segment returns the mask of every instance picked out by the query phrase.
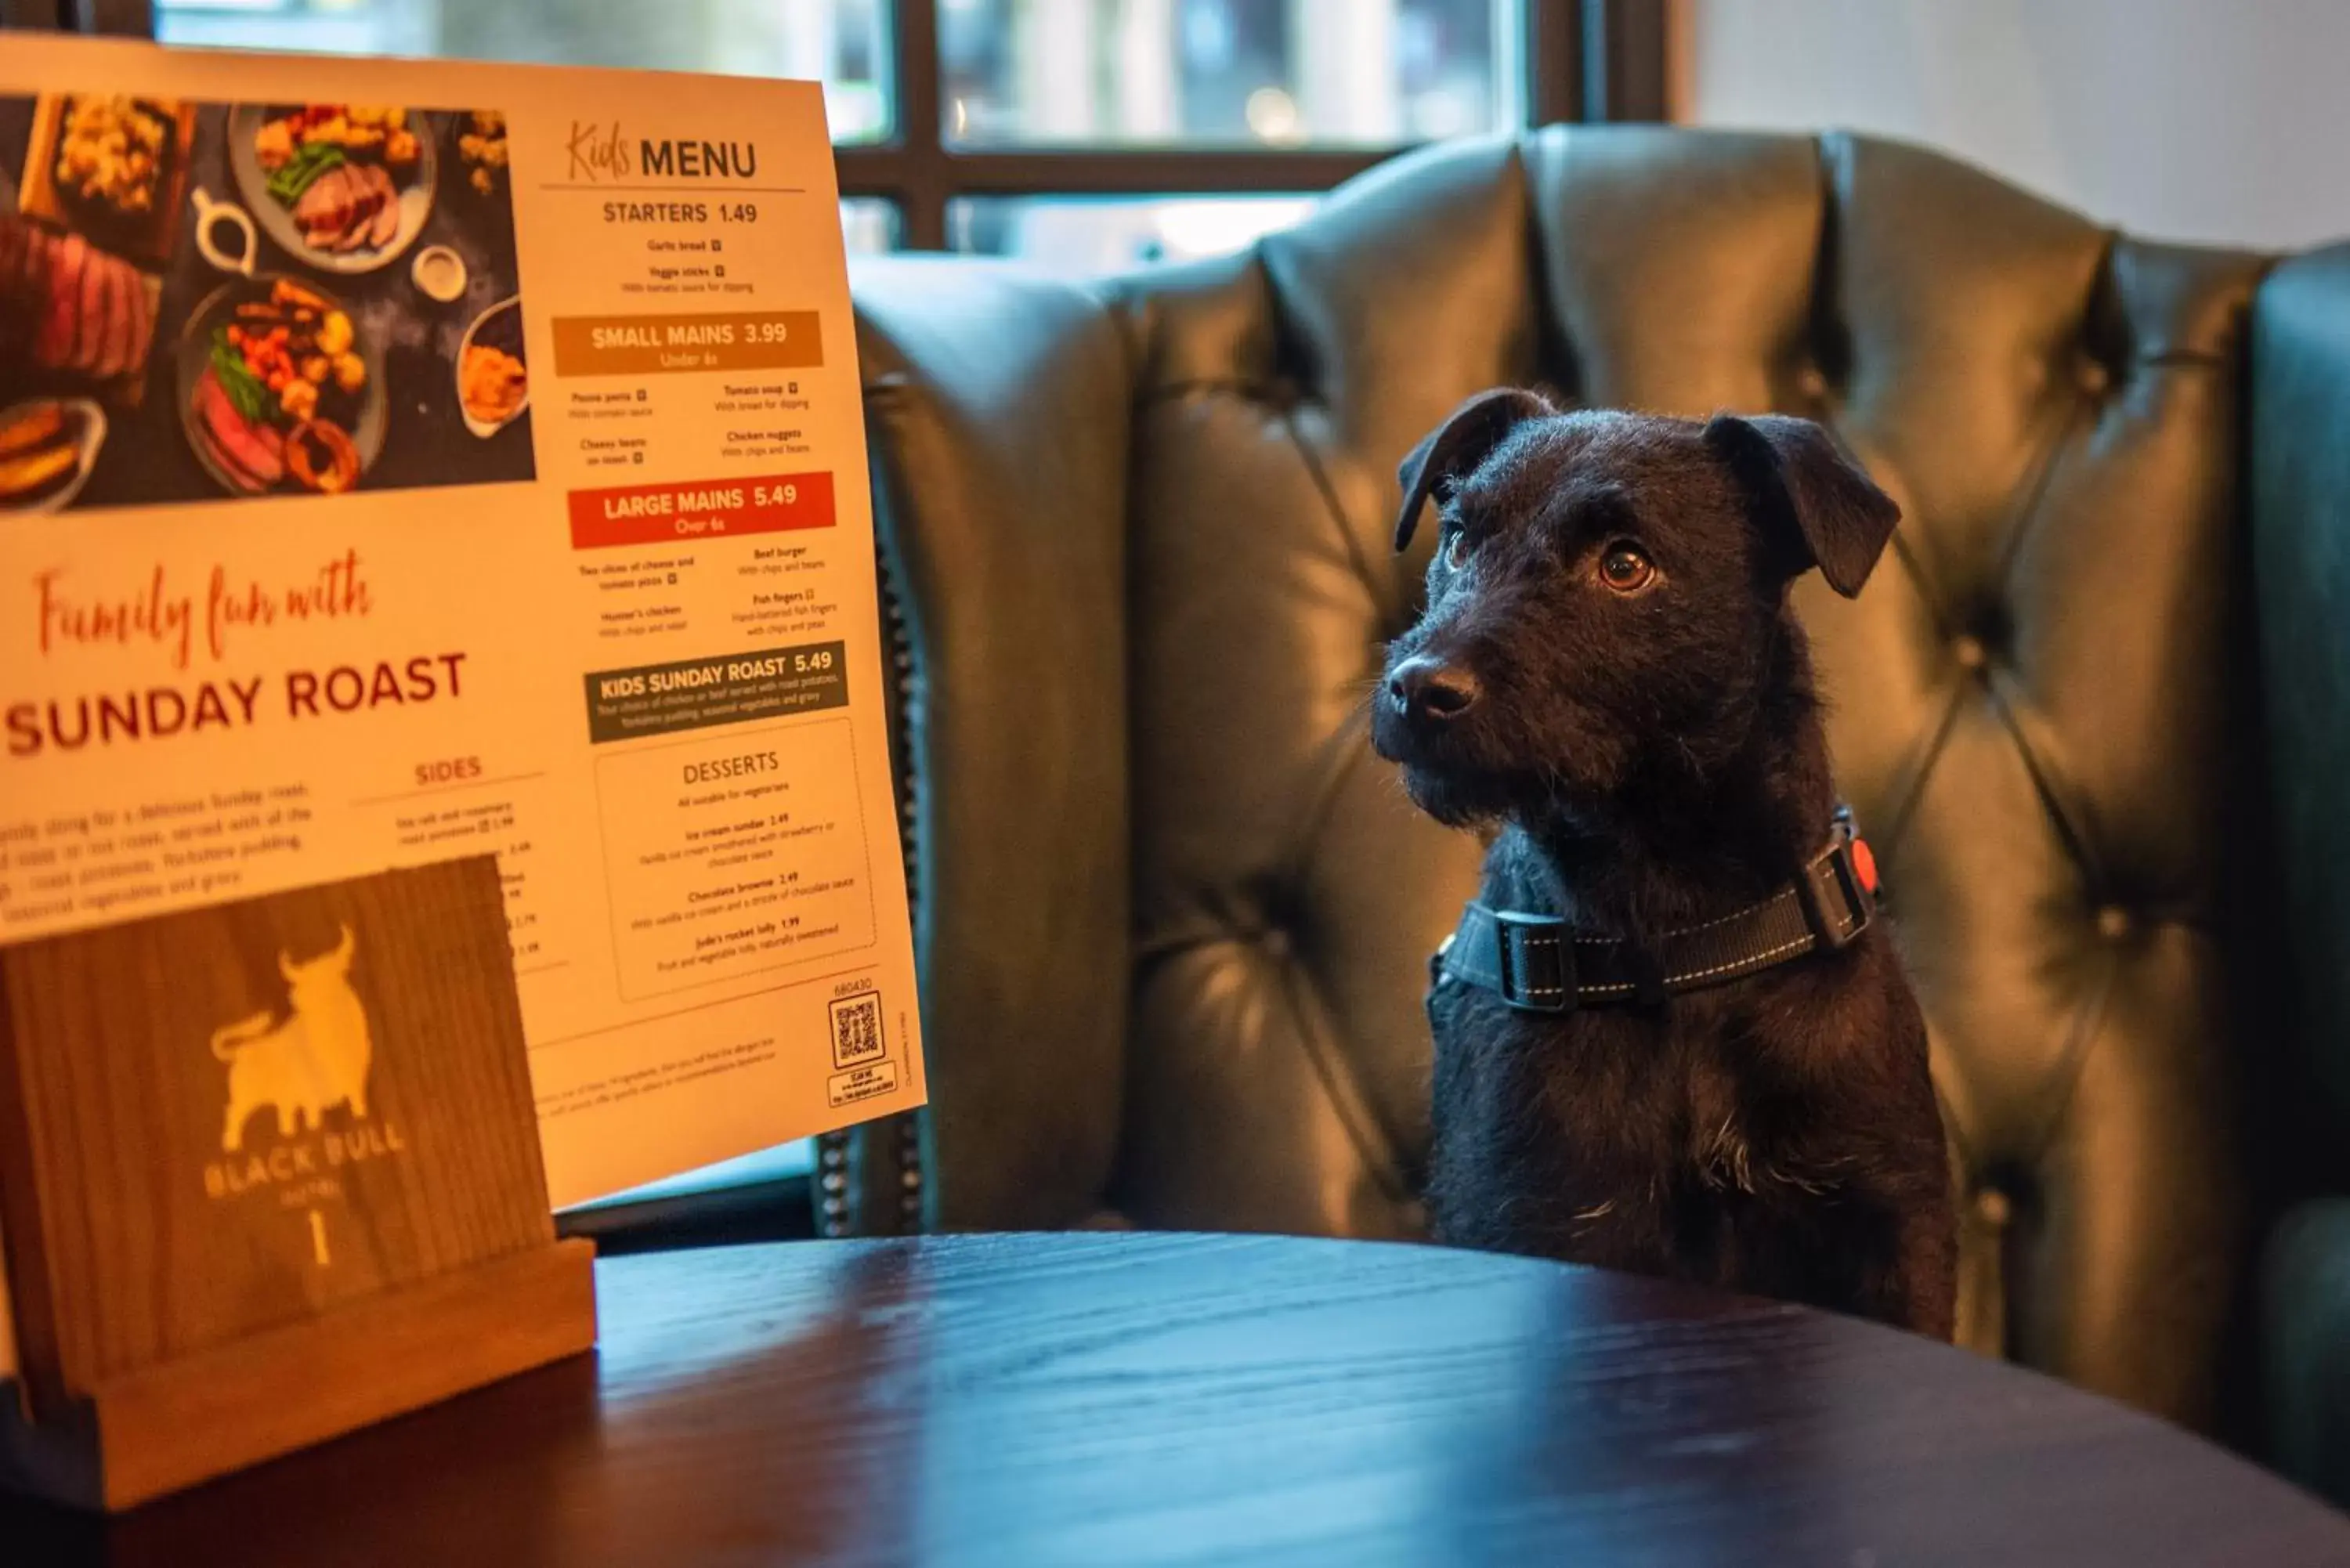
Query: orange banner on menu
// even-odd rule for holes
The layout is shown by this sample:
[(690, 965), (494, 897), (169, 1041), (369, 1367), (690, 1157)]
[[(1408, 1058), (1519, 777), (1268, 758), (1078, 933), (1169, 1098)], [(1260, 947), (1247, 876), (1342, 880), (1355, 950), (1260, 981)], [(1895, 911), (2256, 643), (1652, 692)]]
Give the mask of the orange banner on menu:
[(575, 317), (558, 317), (551, 320), (557, 377), (813, 368), (823, 364), (818, 313), (812, 310)]
[(577, 550), (833, 527), (835, 521), (833, 477), (829, 471), (801, 473), (574, 491), (567, 493), (572, 548)]

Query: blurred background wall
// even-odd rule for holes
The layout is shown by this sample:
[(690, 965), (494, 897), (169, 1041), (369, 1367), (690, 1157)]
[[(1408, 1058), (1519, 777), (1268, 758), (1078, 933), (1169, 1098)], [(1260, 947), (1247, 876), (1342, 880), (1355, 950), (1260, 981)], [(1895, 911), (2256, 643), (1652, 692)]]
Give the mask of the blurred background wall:
[(2098, 218), (2147, 236), (2268, 248), (2293, 248), (2350, 235), (2350, 4), (2343, 0), (1679, 0), (1673, 19), (1676, 118), (1704, 125), (1796, 129), (1837, 125), (1923, 141), (1958, 153)]

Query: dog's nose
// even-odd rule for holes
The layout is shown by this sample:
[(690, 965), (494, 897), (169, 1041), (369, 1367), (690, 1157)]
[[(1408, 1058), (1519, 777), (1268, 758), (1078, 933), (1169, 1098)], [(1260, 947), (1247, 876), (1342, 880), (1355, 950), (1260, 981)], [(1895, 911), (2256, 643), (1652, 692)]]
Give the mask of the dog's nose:
[(1475, 678), (1466, 670), (1426, 655), (1414, 655), (1397, 666), (1389, 674), (1388, 687), (1388, 699), (1407, 716), (1416, 721), (1439, 723), (1453, 721), (1473, 705), (1481, 693)]

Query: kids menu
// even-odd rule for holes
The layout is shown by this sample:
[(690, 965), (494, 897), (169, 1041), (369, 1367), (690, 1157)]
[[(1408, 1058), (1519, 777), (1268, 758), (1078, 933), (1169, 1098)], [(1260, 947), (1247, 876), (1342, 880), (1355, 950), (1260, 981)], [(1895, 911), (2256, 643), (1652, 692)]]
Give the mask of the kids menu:
[(9, 34), (0, 70), (0, 943), (490, 850), (498, 856), (552, 1201), (561, 1207), (924, 1100), (924, 1082), (888, 739), (858, 376), (830, 147), (815, 84), (577, 70), (235, 55)]

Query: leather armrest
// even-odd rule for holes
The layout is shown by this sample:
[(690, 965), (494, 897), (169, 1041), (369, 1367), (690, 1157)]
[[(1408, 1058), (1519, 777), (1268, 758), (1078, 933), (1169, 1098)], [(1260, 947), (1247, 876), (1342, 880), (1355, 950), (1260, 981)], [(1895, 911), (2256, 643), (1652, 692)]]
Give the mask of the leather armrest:
[(1073, 1223), (1098, 1208), (1120, 1121), (1121, 1064), (1130, 958), (1123, 514), (1130, 394), (1122, 340), (1097, 299), (1068, 285), (966, 260), (858, 260), (852, 271), (883, 583), (901, 608), (899, 769), (936, 1149), (931, 1224), (1036, 1229)]
[[(2308, 1087), (2310, 1101), (2291, 1113), (2297, 1148), (2281, 1157), (2291, 1188), (2341, 1190), (2350, 1127), (2350, 820), (2342, 783), (2350, 777), (2350, 244), (2285, 260), (2265, 280), (2254, 300), (2248, 464), (2262, 680), (2276, 847), (2270, 869), (2282, 904), (2290, 982), (2278, 1001), (2293, 1029), (2279, 1081)], [(2350, 1505), (2350, 1199), (2331, 1198), (2293, 1209), (2269, 1236), (2262, 1274), (2261, 1340), (2270, 1453), (2284, 1471), (2342, 1504)]]
[(2350, 244), (2288, 259), (2274, 269), (2257, 292), (2253, 311), (2249, 464), (2254, 586), (2278, 854), (2273, 867), (2282, 895), (2293, 980), (2286, 1010), (2296, 1023), (2294, 1074), (2311, 1081), (2324, 1098), (2323, 1120), (2338, 1144), (2350, 1130), (2350, 809), (2345, 809), (2344, 781), (2350, 780)]
[(2263, 1265), (2261, 1337), (2272, 1458), (2282, 1470), (2339, 1505), (2350, 1507), (2350, 1199), (2334, 1199), (2307, 1204), (2290, 1211), (2272, 1234)]

